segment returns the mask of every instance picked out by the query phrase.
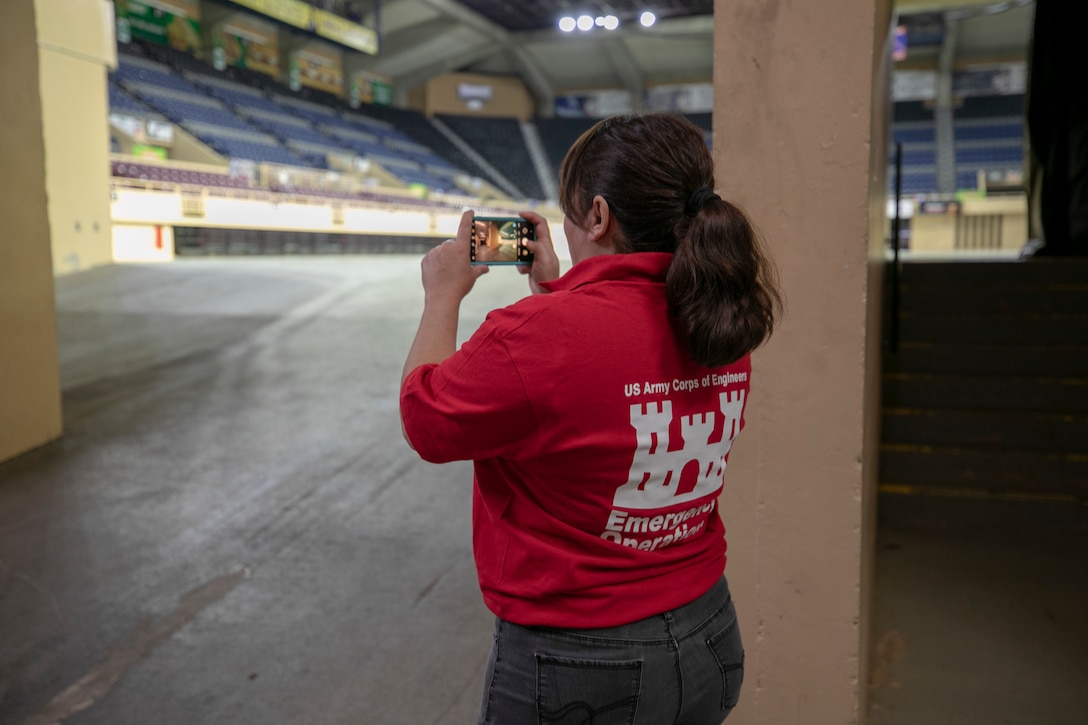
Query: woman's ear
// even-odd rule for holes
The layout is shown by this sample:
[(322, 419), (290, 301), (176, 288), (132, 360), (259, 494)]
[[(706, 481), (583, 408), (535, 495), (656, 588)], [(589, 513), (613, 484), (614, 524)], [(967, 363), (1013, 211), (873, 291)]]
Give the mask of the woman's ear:
[(607, 201), (600, 195), (595, 195), (592, 200), (590, 209), (587, 215), (587, 233), (589, 240), (600, 246), (613, 247), (612, 238), (614, 231), (615, 222)]

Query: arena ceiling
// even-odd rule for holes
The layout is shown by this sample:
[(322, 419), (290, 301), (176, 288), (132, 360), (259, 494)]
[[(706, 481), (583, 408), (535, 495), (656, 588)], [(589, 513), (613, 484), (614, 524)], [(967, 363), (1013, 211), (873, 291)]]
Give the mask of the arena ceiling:
[[(391, 78), (396, 89), (410, 89), (439, 74), (459, 71), (522, 77), (536, 100), (547, 108), (556, 94), (574, 90), (624, 88), (640, 99), (645, 88), (661, 84), (711, 81), (713, 69), (713, 0), (382, 0), (380, 24), (382, 52), (368, 62), (367, 68)], [(903, 15), (954, 10), (960, 13), (954, 51), (958, 62), (974, 62), (1022, 60), (1026, 57), (1033, 9), (1030, 0), (898, 0), (897, 9)], [(584, 13), (617, 15), (621, 23), (619, 29), (563, 32), (556, 27), (559, 17)], [(937, 51), (930, 49), (908, 59), (920, 67), (935, 63)], [(651, 27), (644, 27), (636, 20), (643, 9), (652, 7), (659, 20)]]

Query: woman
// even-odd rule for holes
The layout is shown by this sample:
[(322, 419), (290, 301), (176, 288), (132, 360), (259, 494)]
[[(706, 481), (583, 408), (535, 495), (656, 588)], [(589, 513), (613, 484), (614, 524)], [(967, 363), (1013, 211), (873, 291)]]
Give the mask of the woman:
[(736, 703), (743, 674), (741, 639), (725, 578), (725, 531), (716, 509), (729, 450), (741, 428), (750, 379), (750, 352), (770, 335), (779, 303), (772, 270), (743, 211), (715, 195), (712, 162), (701, 131), (679, 115), (649, 114), (608, 118), (587, 131), (569, 151), (560, 169), (560, 203), (573, 266), (562, 278), (544, 218), (524, 212), (537, 231), (528, 298), (492, 313), (459, 351), (455, 346), (459, 304), (485, 269), (468, 266), (469, 211), (456, 237), (431, 251), (422, 262), (425, 303), (420, 327), (405, 364), (400, 401), (405, 438), (428, 461), (474, 460), (473, 526), (474, 550), (483, 598), (497, 618), (479, 723), (719, 724)]

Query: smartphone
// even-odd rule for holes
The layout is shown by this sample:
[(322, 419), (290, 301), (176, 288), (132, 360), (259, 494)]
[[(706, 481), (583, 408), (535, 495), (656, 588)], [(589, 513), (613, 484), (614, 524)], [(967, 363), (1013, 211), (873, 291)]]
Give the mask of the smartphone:
[(476, 216), (473, 221), (471, 229), (470, 260), (473, 265), (531, 265), (533, 261), (533, 254), (525, 245), (525, 240), (535, 240), (535, 226), (522, 217), (482, 217)]

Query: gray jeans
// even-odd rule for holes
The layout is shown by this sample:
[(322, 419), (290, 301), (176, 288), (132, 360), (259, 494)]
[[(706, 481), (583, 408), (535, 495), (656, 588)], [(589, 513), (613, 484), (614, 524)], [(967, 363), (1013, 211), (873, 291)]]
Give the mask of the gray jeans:
[(743, 650), (735, 612), (724, 577), (702, 596), (686, 606), (626, 625), (603, 629), (561, 629), (520, 626), (497, 618), (492, 650), (486, 673), (479, 725), (719, 725), (737, 703), (743, 678)]

